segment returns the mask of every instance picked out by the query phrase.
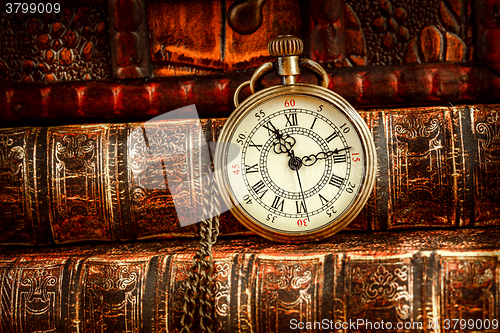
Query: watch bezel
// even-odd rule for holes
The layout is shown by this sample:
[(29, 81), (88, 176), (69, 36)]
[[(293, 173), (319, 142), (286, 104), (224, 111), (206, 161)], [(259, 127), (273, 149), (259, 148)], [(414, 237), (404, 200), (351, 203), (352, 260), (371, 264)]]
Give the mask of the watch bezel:
[[(222, 198), (238, 221), (252, 231), (270, 240), (288, 243), (298, 243), (321, 240), (330, 237), (343, 229), (354, 220), (364, 207), (370, 196), (375, 182), (376, 172), (376, 151), (373, 138), (365, 122), (358, 113), (347, 101), (337, 94), (320, 86), (302, 83), (291, 85), (274, 86), (264, 89), (253, 94), (240, 104), (238, 108), (230, 115), (220, 133), (214, 157), (215, 180)], [(292, 233), (280, 232), (274, 229), (267, 228), (248, 213), (232, 197), (227, 168), (223, 167), (227, 162), (227, 156), (225, 152), (231, 136), (245, 116), (257, 106), (273, 98), (291, 94), (308, 96), (321, 99), (337, 108), (348, 117), (358, 134), (364, 150), (365, 158), (365, 173), (357, 196), (341, 217), (334, 219), (323, 227), (303, 233)]]

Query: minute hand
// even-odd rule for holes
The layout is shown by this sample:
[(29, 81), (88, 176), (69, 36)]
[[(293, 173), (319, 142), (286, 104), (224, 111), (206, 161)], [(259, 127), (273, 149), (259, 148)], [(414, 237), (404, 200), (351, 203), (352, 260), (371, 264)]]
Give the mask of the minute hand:
[(303, 157), (301, 160), (303, 165), (306, 166), (311, 166), (316, 163), (317, 160), (326, 159), (332, 156), (333, 155), (337, 155), (339, 152), (350, 149), (352, 147), (348, 147), (340, 149), (336, 148), (335, 150), (326, 152), (321, 152), (307, 156)]

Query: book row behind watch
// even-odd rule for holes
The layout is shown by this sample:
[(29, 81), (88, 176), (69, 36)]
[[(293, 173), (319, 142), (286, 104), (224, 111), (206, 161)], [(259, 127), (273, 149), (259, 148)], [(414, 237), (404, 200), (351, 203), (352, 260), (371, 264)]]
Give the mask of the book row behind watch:
[[(405, 331), (425, 332), (452, 331), (453, 324), (483, 332), (498, 332), (499, 316), (500, 229), (496, 227), (476, 228), (382, 232), (345, 232), (332, 239), (317, 243), (296, 245), (277, 244), (258, 237), (220, 239), (213, 249), (214, 261), (214, 302), (216, 327), (221, 332), (290, 332), (299, 325), (320, 322), (324, 331), (339, 331), (339, 326), (354, 332), (371, 332), (368, 322), (376, 328), (390, 323), (394, 332), (399, 325), (407, 325)], [(0, 247), (0, 332), (7, 332), (145, 332), (180, 332), (183, 297), (194, 253), (199, 244), (196, 240), (164, 240), (146, 242), (67, 245), (54, 247)]]
[[(203, 184), (205, 175), (211, 172), (211, 154), (198, 149), (203, 142), (214, 143), (226, 119), (210, 118), (139, 123), (76, 125), (45, 127), (0, 128), (0, 243), (22, 245), (78, 242), (91, 240), (106, 241), (191, 237), (197, 237), (197, 224), (180, 228), (179, 222), (200, 210), (205, 196), (212, 196), (213, 183)], [(498, 225), (500, 176), (499, 170), (500, 142), (500, 105), (460, 105), (453, 107), (425, 107), (398, 109), (374, 109), (360, 112), (372, 132), (377, 147), (378, 173), (374, 190), (362, 213), (346, 229), (376, 231), (413, 228), (474, 227)], [(221, 216), (221, 235), (251, 234), (235, 220), (228, 211)], [(179, 198), (174, 205), (173, 197)], [(146, 131), (149, 138), (144, 141)]]

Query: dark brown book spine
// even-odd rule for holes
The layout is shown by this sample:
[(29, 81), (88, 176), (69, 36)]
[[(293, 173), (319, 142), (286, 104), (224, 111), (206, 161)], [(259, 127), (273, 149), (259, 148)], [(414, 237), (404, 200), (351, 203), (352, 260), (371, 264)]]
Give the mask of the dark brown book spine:
[[(481, 332), (498, 332), (499, 304), (498, 285), (500, 268), (499, 233), (498, 228), (382, 233), (342, 234), (327, 242), (297, 245), (278, 245), (256, 238), (233, 240), (221, 239), (214, 248), (214, 271), (216, 320), (221, 332), (291, 332), (298, 325), (322, 325), (323, 331), (339, 331), (343, 324), (352, 332), (371, 332), (368, 321), (375, 325), (391, 322), (393, 332), (399, 325), (411, 332), (452, 332), (444, 326), (455, 320), (473, 321), (475, 325), (483, 324)], [(179, 332), (187, 273), (197, 246), (197, 241), (164, 241), (129, 244), (82, 245), (77, 247), (0, 249), (0, 331), (6, 333), (33, 332)], [(350, 326), (359, 320), (364, 320), (364, 325)], [(489, 329), (484, 328), (488, 320)], [(320, 329), (307, 329), (316, 332)]]
[[(65, 243), (92, 240), (125, 240), (197, 236), (197, 226), (179, 227), (200, 216), (205, 199), (212, 196), (215, 185), (204, 178), (211, 170), (210, 153), (195, 149), (205, 142), (215, 142), (225, 121), (223, 118), (201, 120), (173, 120), (165, 122), (84, 125), (6, 129), (0, 130), (1, 172), (1, 243), (30, 244)], [(360, 216), (348, 226), (348, 230), (389, 230), (413, 228), (470, 227), (499, 225), (498, 186), (500, 182), (498, 148), (500, 122), (499, 105), (458, 106), (362, 111), (362, 115), (372, 132), (377, 146), (378, 174), (373, 194)], [(227, 211), (221, 218), (221, 234), (249, 234)], [(139, 144), (144, 132), (149, 134), (150, 141)]]

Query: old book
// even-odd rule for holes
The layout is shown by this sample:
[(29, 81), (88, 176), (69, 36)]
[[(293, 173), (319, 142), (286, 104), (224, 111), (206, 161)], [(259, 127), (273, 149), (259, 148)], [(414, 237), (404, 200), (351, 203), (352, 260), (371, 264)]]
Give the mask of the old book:
[[(202, 145), (214, 143), (224, 123), (224, 118), (212, 118), (139, 123), (12, 128), (0, 130), (0, 184), (1, 228), (0, 241), (5, 244), (40, 244), (77, 242), (93, 240), (108, 241), (160, 238), (193, 237), (197, 235), (197, 226), (178, 227), (201, 216), (206, 198), (212, 198), (217, 189), (207, 176), (211, 171), (210, 151), (201, 149)], [(373, 133), (378, 155), (378, 175), (373, 193), (363, 212), (348, 226), (348, 230), (390, 230), (416, 228), (470, 227), (500, 225), (498, 201), (500, 120), (499, 105), (454, 106), (395, 109), (375, 109), (360, 112)], [(227, 211), (222, 217), (221, 232), (228, 235), (249, 234)]]
[[(341, 327), (351, 332), (372, 332), (383, 323), (383, 330), (396, 331), (399, 326), (410, 332), (449, 332), (465, 322), (467, 329), (484, 332), (498, 332), (500, 303), (498, 289), (500, 266), (500, 230), (496, 227), (477, 229), (359, 233), (342, 233), (327, 241), (312, 244), (292, 245), (276, 244), (257, 237), (222, 239), (214, 246), (214, 266), (216, 319), (221, 332), (291, 332), (319, 323), (325, 332), (339, 331)], [(0, 331), (6, 333), (35, 332), (179, 332), (185, 281), (198, 242), (186, 240), (169, 241), (29, 248), (0, 248)], [(319, 328), (302, 331), (319, 332)]]
[[(223, 75), (194, 77), (177, 77), (144, 81), (130, 81), (126, 83), (106, 80), (85, 82), (79, 81), (45, 84), (47, 83), (20, 84), (0, 83), (0, 119), (2, 127), (23, 126), (29, 125), (40, 126), (41, 121), (47, 126), (60, 123), (117, 122), (144, 121), (168, 111), (195, 103), (201, 118), (226, 117), (234, 110), (233, 95), (239, 85), (250, 79), (253, 72), (244, 72)], [(482, 103), (497, 102), (500, 97), (500, 77), (486, 67), (466, 64), (433, 64), (414, 66), (392, 66), (358, 67), (329, 70), (330, 84), (329, 88), (343, 97), (356, 108), (391, 107), (398, 106), (440, 104), (449, 105), (450, 100), (454, 104), (478, 101)], [(317, 84), (317, 79), (308, 71), (302, 71), (300, 82)], [(249, 96), (249, 89), (243, 89), (241, 98)], [(267, 77), (264, 82), (268, 87), (280, 81), (266, 81)]]

